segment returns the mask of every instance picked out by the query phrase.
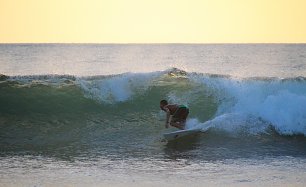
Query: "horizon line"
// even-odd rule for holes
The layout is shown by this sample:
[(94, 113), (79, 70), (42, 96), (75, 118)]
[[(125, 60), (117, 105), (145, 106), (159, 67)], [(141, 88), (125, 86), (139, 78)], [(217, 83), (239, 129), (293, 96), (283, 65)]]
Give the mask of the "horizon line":
[(301, 45), (306, 44), (306, 42), (242, 42), (238, 43), (234, 42), (221, 42), (201, 43), (197, 43), (189, 42), (191, 43), (183, 42), (150, 42), (146, 43), (138, 42), (113, 42), (115, 43), (107, 42), (62, 42), (11, 42), (1, 43), (0, 41), (0, 45), (17, 44), (32, 44), (30, 45), (37, 44), (86, 44), (93, 44), (112, 45), (206, 45), (225, 44), (303, 44)]

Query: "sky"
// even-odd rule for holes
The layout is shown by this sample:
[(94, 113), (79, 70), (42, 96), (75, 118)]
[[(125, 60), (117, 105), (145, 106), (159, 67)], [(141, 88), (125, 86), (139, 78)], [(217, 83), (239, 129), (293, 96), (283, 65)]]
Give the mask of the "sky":
[(0, 43), (306, 43), (306, 0), (0, 0)]

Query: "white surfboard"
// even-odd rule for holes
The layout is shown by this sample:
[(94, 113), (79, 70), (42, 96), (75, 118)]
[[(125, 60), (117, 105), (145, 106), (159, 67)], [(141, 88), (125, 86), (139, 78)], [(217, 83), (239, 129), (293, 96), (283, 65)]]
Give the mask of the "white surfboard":
[(169, 141), (172, 140), (176, 139), (190, 135), (194, 135), (202, 131), (200, 130), (202, 129), (188, 129), (184, 130), (180, 130), (168, 133), (164, 133), (163, 135), (165, 139)]

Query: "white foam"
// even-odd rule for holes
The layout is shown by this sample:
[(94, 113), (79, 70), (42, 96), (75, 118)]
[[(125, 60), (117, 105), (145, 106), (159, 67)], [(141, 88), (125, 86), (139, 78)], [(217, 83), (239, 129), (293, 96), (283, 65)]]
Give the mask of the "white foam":
[(305, 81), (293, 80), (244, 80), (224, 78), (220, 78), (205, 76), (190, 77), (194, 80), (203, 83), (214, 91), (219, 103), (218, 111), (214, 119), (210, 123), (214, 123), (215, 128), (221, 128), (227, 131), (231, 131), (236, 132), (237, 128), (246, 129), (251, 133), (264, 131), (267, 123), (271, 124), (280, 134), (290, 135), (297, 134), (302, 134), (306, 135), (306, 85)]
[(268, 128), (268, 124), (253, 116), (236, 113), (225, 113), (227, 114), (220, 115), (212, 119), (202, 123), (198, 121), (199, 120), (194, 118), (189, 120), (188, 119), (186, 126), (187, 129), (199, 129), (204, 132), (208, 130), (209, 129), (217, 131), (222, 131), (230, 134), (231, 135), (237, 136), (246, 135), (253, 135), (266, 133), (266, 132)]
[(259, 115), (264, 119), (268, 120), (273, 124), (275, 124), (275, 128), (280, 132), (284, 134), (289, 134), (289, 135), (293, 134), (302, 133), (306, 136), (306, 96), (293, 93), (287, 90), (286, 90), (276, 93), (278, 94), (268, 96), (264, 101), (257, 106), (259, 111)]

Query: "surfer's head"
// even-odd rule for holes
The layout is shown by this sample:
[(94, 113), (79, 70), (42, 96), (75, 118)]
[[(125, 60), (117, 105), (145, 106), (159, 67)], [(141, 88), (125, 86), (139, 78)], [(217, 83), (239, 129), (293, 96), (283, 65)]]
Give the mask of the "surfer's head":
[(168, 105), (168, 104), (167, 100), (161, 100), (160, 103), (160, 107), (163, 111), (164, 110), (163, 107), (167, 105)]

